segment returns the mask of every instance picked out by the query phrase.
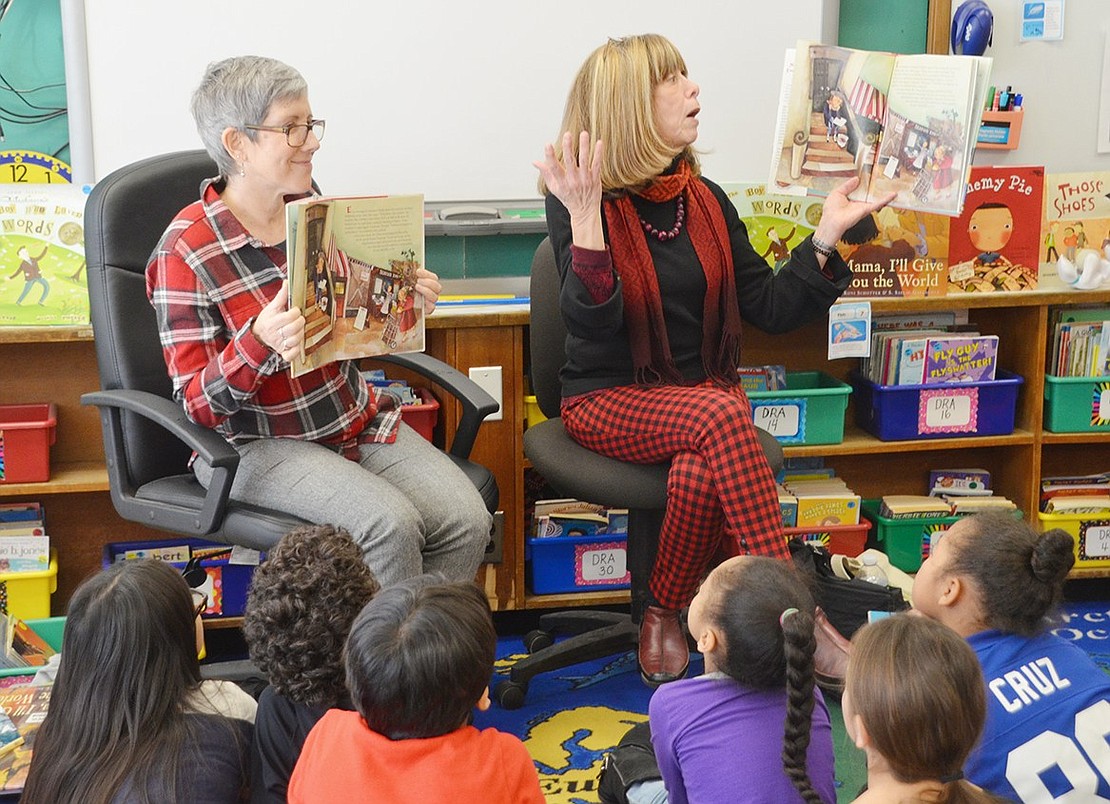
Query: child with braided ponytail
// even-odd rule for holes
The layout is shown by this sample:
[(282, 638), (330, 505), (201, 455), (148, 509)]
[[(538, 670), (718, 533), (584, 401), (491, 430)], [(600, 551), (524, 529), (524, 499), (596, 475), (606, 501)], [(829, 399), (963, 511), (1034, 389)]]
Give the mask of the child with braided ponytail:
[(788, 563), (767, 557), (739, 556), (720, 564), (703, 582), (689, 609), (688, 626), (705, 660), (705, 675), (664, 685), (654, 693), (649, 708), (652, 741), (670, 804), (694, 801), (834, 803), (836, 799), (832, 739), (828, 712), (820, 691), (814, 686), (814, 601), (802, 577)]

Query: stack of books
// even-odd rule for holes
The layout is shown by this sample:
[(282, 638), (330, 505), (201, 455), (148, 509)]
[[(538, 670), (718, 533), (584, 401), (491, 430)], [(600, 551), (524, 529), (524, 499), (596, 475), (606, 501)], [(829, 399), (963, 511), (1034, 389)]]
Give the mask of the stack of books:
[(628, 509), (611, 509), (601, 505), (584, 502), (571, 498), (536, 500), (533, 518), (533, 535), (537, 538), (543, 538), (577, 536), (592, 536), (602, 534), (627, 534), (628, 520)]
[(6, 613), (0, 613), (0, 669), (43, 667), (56, 652), (49, 644), (22, 620)]
[(776, 391), (786, 389), (786, 373), (785, 366), (780, 364), (773, 365), (753, 366), (738, 367), (737, 371), (739, 375), (741, 386), (745, 392), (757, 391)]
[(44, 520), (44, 512), (40, 502), (12, 503), (0, 505), (0, 573), (39, 572), (48, 570), (50, 561), (50, 546)]
[(875, 332), (872, 337), (871, 357), (863, 360), (860, 371), (875, 384), (901, 386), (943, 383), (988, 381), (996, 379), (998, 335), (983, 335), (976, 331), (960, 332), (938, 328), (884, 331)]
[(1042, 478), (1040, 506), (1043, 513), (1067, 514), (1110, 513), (1110, 472), (1087, 475), (1067, 476), (1047, 476)]
[[(809, 479), (787, 478), (780, 486), (780, 504), (784, 510), (784, 525), (788, 527), (814, 527), (844, 525), (855, 525), (859, 523), (861, 498), (838, 476)], [(793, 524), (785, 525), (791, 519)]]

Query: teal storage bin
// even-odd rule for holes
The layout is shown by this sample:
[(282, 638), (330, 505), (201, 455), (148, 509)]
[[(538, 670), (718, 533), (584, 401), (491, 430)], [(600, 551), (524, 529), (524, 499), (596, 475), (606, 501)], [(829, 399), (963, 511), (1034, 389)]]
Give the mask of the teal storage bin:
[(1044, 416), (1044, 428), (1052, 432), (1110, 432), (1110, 376), (1084, 377), (1061, 377), (1046, 374), (1044, 390), (1045, 403)]
[(754, 391), (747, 394), (751, 402), (756, 425), (769, 432), (781, 443), (793, 445), (834, 444), (843, 442), (845, 416), (852, 387), (818, 370), (786, 373), (786, 389), (773, 391)]
[[(36, 619), (29, 619), (25, 621), (30, 628), (41, 637), (53, 648), (57, 651), (61, 651), (65, 620), (65, 616)], [(0, 669), (0, 677), (21, 676), (33, 676), (38, 669), (34, 667), (28, 668), (12, 668)]]

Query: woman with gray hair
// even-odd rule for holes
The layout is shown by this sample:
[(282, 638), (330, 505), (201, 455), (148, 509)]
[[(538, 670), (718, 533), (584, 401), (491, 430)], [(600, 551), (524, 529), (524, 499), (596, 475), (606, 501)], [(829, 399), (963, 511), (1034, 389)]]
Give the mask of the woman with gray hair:
[[(192, 99), (192, 113), (205, 148), (218, 165), (219, 175), (202, 183), (199, 200), (182, 210), (169, 226), (147, 266), (147, 292), (157, 313), (163, 351), (175, 393), (191, 420), (220, 432), (241, 454), (231, 497), (318, 523), (343, 527), (357, 540), (366, 561), (384, 585), (431, 570), (460, 581), (473, 579), (488, 539), (490, 516), (479, 493), (449, 458), (401, 421), (399, 413), (372, 396), (354, 361), (333, 362), (295, 378), (290, 376), (289, 361), (301, 351), (306, 318), (290, 304), (285, 237), (285, 203), (312, 194), (313, 157), (325, 132), (325, 121), (313, 116), (304, 78), (294, 69), (269, 57), (241, 56), (210, 64)], [(416, 287), (430, 313), (441, 289), (436, 274), (421, 268)], [(192, 468), (206, 487), (213, 471), (199, 459)]]

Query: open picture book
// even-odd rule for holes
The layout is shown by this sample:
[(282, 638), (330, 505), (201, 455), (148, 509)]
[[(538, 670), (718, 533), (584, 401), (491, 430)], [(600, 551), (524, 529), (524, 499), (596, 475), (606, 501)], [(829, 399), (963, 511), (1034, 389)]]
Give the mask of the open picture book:
[(987, 93), (991, 58), (929, 54), (909, 55), (867, 51), (803, 41), (786, 56), (768, 188), (769, 192), (799, 195), (825, 195), (854, 175), (860, 177), (860, 185), (850, 196), (855, 200), (874, 200), (896, 191), (893, 207), (957, 216), (962, 209), (968, 173)]
[(424, 299), (416, 290), (416, 271), (424, 265), (423, 195), (395, 196), (335, 197), (306, 197), (286, 204), (287, 243), (290, 286), (290, 308), (301, 308), (306, 320), (303, 355), (291, 362), (291, 375), (298, 376), (333, 361), (425, 349)]

